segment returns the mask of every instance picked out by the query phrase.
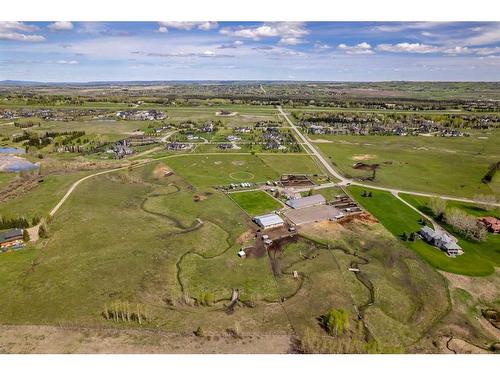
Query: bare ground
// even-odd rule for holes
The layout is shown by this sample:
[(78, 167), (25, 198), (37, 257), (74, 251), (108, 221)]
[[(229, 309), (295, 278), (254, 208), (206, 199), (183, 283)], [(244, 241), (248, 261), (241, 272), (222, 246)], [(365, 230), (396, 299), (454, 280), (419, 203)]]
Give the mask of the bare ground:
[(211, 334), (207, 333), (202, 337), (177, 333), (167, 333), (159, 331), (107, 329), (81, 328), (71, 328), (52, 326), (35, 326), (31, 325), (13, 326), (0, 325), (0, 353), (52, 353), (56, 354), (75, 353), (91, 354), (124, 353), (128, 354), (137, 353), (194, 353), (247, 353), (251, 354), (266, 353), (289, 353), (292, 349), (292, 337), (288, 335), (253, 335), (237, 337), (233, 334)]

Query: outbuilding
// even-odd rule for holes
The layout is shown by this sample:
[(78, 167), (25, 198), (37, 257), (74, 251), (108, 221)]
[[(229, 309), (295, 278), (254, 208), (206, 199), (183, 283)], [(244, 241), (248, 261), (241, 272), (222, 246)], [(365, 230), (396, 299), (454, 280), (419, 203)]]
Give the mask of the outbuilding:
[(313, 206), (326, 204), (326, 199), (320, 194), (317, 194), (313, 195), (301, 198), (287, 200), (285, 203), (290, 207), (294, 209), (309, 207)]
[(272, 213), (270, 214), (262, 215), (254, 217), (254, 220), (256, 224), (257, 224), (264, 229), (268, 229), (281, 226), (285, 224), (282, 218), (276, 214)]

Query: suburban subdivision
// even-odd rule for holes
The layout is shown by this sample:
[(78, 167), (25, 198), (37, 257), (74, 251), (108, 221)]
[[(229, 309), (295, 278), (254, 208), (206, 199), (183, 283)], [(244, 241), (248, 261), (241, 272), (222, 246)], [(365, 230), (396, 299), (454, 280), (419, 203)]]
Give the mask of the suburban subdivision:
[[(500, 203), (500, 113), (498, 84), (454, 83), (359, 84), (264, 82), (125, 83), (76, 85), (1, 83), (0, 93), (0, 352), (34, 353), (484, 353), (500, 351)], [(448, 95), (445, 101), (440, 94), (423, 99), (418, 93), (428, 87)], [(468, 92), (480, 92), (482, 100)]]

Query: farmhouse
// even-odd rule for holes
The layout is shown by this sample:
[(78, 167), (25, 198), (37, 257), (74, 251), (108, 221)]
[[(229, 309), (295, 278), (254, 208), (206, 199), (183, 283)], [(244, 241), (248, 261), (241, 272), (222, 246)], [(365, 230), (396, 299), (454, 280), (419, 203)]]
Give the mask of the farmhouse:
[(456, 239), (450, 236), (445, 233), (439, 233), (427, 226), (424, 226), (419, 232), (422, 238), (427, 242), (435, 246), (444, 251), (449, 255), (453, 256), (457, 255), (461, 255), (463, 252), (461, 247), (457, 243)]
[(0, 249), (5, 250), (9, 248), (18, 248), (23, 246), (23, 230), (18, 228), (14, 228), (16, 229), (11, 229), (6, 231), (0, 232)]
[(284, 222), (282, 218), (276, 214), (264, 214), (266, 215), (262, 215), (254, 217), (254, 221), (261, 227), (264, 229), (268, 229), (278, 227), (284, 225)]
[(309, 207), (313, 206), (326, 204), (326, 199), (320, 194), (316, 194), (314, 195), (309, 196), (302, 198), (286, 200), (285, 204), (294, 209)]

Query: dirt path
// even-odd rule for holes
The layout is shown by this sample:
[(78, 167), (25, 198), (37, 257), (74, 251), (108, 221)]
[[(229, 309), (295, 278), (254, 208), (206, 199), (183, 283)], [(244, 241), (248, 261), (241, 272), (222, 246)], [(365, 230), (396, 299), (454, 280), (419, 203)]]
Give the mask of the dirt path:
[(279, 354), (290, 353), (293, 349), (291, 336), (275, 334), (271, 335), (261, 334), (243, 335), (240, 339), (228, 334), (205, 332), (204, 337), (197, 337), (193, 334), (187, 333), (173, 333), (156, 330), (138, 329), (86, 328), (34, 325), (0, 325), (0, 353), (52, 353), (56, 354), (77, 353), (124, 353), (128, 354), (137, 353), (153, 354), (158, 353), (213, 353), (222, 354), (226, 353), (273, 354)]

